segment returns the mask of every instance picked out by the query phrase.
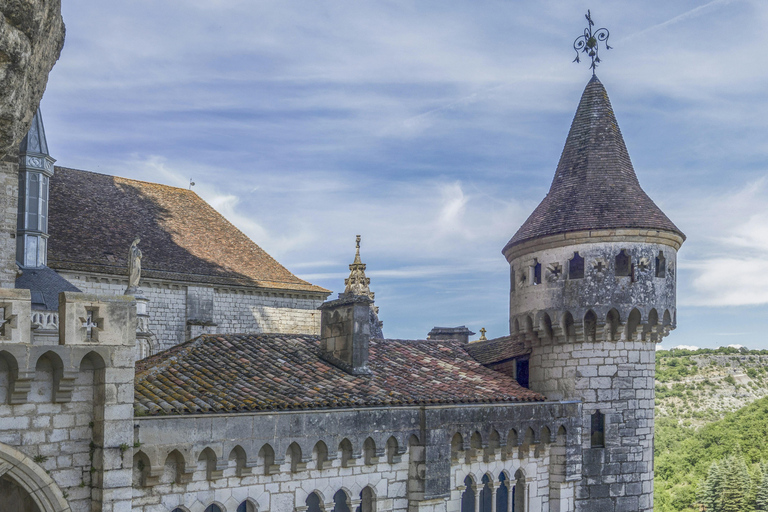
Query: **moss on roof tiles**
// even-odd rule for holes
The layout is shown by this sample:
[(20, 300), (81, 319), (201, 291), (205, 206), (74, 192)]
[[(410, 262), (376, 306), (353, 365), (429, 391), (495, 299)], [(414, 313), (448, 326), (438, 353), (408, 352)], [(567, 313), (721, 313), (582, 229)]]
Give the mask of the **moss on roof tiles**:
[[(305, 335), (257, 334), (251, 335), (206, 335), (138, 362), (135, 383), (135, 409), (139, 415), (182, 414), (186, 412), (204, 412), (336, 408), (371, 406), (510, 402), (544, 400), (542, 396), (520, 386), (514, 379), (484, 367), (471, 357), (462, 343), (450, 341), (371, 340), (369, 366), (372, 376), (352, 376), (319, 358), (319, 338)], [(201, 399), (209, 404), (209, 409), (201, 408)]]

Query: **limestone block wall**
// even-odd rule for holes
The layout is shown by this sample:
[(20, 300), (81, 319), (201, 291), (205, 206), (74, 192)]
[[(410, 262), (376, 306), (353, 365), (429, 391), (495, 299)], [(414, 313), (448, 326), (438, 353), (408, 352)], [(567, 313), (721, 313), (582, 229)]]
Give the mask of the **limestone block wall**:
[[(653, 456), (654, 408), (655, 343), (648, 341), (607, 341), (578, 344), (561, 343), (551, 340), (543, 339), (534, 344), (530, 359), (530, 376), (531, 388), (553, 399), (583, 399), (582, 421), (585, 427), (582, 435), (583, 471), (584, 479), (576, 492), (576, 510), (651, 511), (653, 506)], [(597, 411), (605, 415), (604, 447), (591, 447), (591, 416)]]
[(0, 211), (2, 215), (0, 223), (0, 267), (0, 287), (12, 289), (15, 285), (17, 267), (15, 259), (16, 251), (16, 241), (18, 198), (18, 156), (17, 151), (13, 151), (0, 160)]
[[(60, 302), (60, 337), (49, 344), (30, 338), (29, 290), (5, 290), (0, 295), (1, 306), (14, 313), (16, 322), (0, 334), (0, 459), (14, 459), (14, 469), (24, 468), (15, 480), (21, 486), (31, 490), (43, 510), (86, 512), (97, 509), (106, 512), (117, 512), (130, 506), (129, 486), (132, 435), (134, 358), (133, 351), (135, 332), (126, 328), (135, 318), (135, 304), (127, 297), (99, 297), (67, 292)], [(93, 311), (98, 333), (91, 337), (81, 323), (87, 310)]]
[[(205, 286), (154, 280), (142, 280), (140, 285), (150, 302), (148, 306), (150, 331), (154, 333), (152, 351), (156, 352), (174, 346), (202, 333), (269, 333), (320, 334), (320, 314), (317, 308), (324, 300), (325, 295), (313, 295), (288, 292), (260, 292), (248, 289), (216, 288)], [(61, 271), (61, 275), (84, 292), (89, 293), (120, 295), (125, 291), (128, 282), (120, 276), (101, 276)], [(212, 302), (210, 310), (211, 318), (197, 318), (210, 312), (207, 307), (208, 296)], [(195, 325), (187, 325), (188, 319)]]
[(340, 490), (351, 511), (363, 502), (363, 511), (370, 511), (366, 498), (375, 499), (375, 511), (444, 512), (459, 511), (465, 478), (470, 474), (482, 488), (482, 475), (489, 474), (497, 484), (502, 473), (511, 479), (519, 479), (526, 508), (517, 507), (516, 512), (548, 510), (554, 495), (558, 511), (573, 510), (573, 484), (581, 477), (579, 404), (574, 402), (446, 407), (410, 407), (321, 411), (135, 418), (135, 444), (133, 470), (133, 508), (140, 512), (170, 512), (176, 508), (200, 512), (214, 502), (226, 512), (233, 512), (246, 501), (261, 511), (287, 512), (307, 510), (307, 500), (314, 491), (320, 498), (320, 507), (327, 511), (334, 509), (334, 497)]

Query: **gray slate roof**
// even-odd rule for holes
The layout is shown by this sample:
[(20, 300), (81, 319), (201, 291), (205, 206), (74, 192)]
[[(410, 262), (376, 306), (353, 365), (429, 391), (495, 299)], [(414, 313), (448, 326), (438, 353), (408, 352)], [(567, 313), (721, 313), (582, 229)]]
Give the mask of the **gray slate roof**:
[(603, 229), (635, 228), (668, 231), (685, 236), (640, 187), (605, 88), (594, 75), (584, 91), (573, 121), (553, 180), (548, 194), (507, 244), (502, 252), (513, 246), (534, 238), (568, 232)]
[(80, 292), (80, 290), (58, 274), (57, 272), (46, 266), (35, 268), (23, 268), (20, 276), (16, 278), (15, 287), (21, 289), (29, 289), (32, 296), (32, 308), (37, 310), (58, 311), (59, 301), (58, 303), (59, 293), (63, 291)]

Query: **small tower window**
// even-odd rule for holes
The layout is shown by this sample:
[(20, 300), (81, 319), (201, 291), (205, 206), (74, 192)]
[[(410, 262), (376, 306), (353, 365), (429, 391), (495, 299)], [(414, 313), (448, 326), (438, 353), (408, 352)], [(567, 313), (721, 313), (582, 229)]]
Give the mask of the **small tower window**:
[(515, 271), (513, 267), (510, 270), (510, 289), (513, 293), (515, 291), (516, 283), (515, 275)]
[(604, 436), (605, 428), (605, 415), (598, 410), (591, 415), (591, 447), (605, 447), (605, 442)]
[(659, 251), (659, 253), (655, 260), (656, 267), (655, 268), (655, 276), (658, 278), (662, 278), (666, 277), (666, 260), (664, 256), (662, 251)]
[(620, 253), (616, 256), (615, 261), (615, 276), (631, 276), (631, 257), (628, 252), (623, 248)]
[(573, 258), (569, 260), (569, 268), (568, 279), (580, 279), (584, 278), (584, 274), (585, 268), (584, 259), (580, 256), (578, 252), (574, 252)]
[(541, 278), (542, 272), (541, 263), (539, 263), (537, 259), (534, 259), (534, 263), (531, 267), (532, 274), (532, 278), (531, 282), (535, 285), (541, 284)]

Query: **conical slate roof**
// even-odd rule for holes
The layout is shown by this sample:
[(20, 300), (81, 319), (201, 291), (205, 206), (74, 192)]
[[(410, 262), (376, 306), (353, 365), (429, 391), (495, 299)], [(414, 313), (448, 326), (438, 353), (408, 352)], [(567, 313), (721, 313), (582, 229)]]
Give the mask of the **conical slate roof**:
[(34, 116), (30, 129), (21, 142), (19, 151), (21, 154), (28, 153), (34, 153), (46, 155), (49, 155), (48, 147), (40, 109), (38, 108)]
[(683, 233), (678, 229), (641, 188), (634, 170), (605, 88), (594, 75), (584, 90), (569, 133), (549, 192), (504, 248), (503, 252), (513, 246), (538, 237), (569, 232), (604, 229), (634, 228), (670, 231), (684, 237)]

